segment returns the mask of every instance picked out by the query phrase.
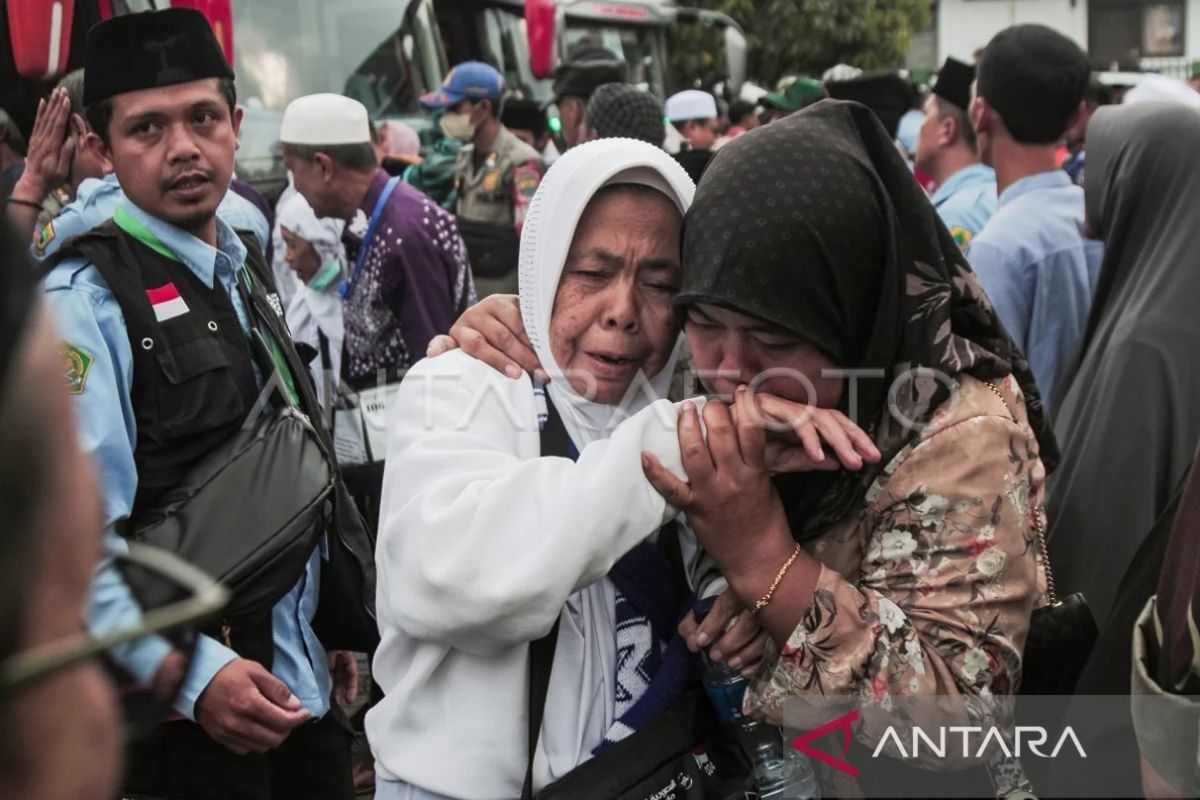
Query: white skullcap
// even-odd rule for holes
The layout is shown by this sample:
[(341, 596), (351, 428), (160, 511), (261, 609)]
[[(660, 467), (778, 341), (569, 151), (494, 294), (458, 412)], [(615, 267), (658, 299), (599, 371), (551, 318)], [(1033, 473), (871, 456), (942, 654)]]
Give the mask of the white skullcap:
[(686, 90), (673, 95), (666, 100), (665, 111), (667, 118), (672, 121), (682, 121), (714, 118), (719, 115), (714, 97), (707, 92), (699, 90)]
[(283, 143), (301, 145), (333, 145), (371, 143), (371, 131), (368, 113), (362, 103), (341, 95), (329, 93), (306, 95), (294, 100), (286, 107), (281, 124), (280, 139)]

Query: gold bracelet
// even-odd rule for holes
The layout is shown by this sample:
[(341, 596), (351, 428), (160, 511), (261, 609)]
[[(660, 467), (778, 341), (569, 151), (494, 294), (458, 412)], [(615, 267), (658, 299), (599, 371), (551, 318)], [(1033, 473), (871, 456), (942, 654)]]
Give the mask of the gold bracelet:
[(794, 548), (790, 556), (780, 569), (771, 585), (765, 594), (756, 602), (751, 614), (756, 615), (768, 605), (781, 582), (802, 551), (801, 545), (797, 543)]

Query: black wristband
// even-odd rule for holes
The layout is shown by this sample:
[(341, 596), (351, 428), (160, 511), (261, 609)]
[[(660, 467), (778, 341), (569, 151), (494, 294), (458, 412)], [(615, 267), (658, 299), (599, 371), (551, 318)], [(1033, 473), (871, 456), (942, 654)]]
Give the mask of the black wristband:
[(41, 211), (43, 207), (41, 203), (9, 196), (6, 202), (21, 205)]

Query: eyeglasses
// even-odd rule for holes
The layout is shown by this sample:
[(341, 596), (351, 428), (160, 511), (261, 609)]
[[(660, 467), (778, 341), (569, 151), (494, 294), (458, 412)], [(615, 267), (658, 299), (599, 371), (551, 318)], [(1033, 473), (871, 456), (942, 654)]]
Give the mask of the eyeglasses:
[(109, 553), (143, 609), (136, 624), (99, 635), (84, 632), (13, 656), (0, 663), (0, 700), (5, 700), (34, 683), (60, 671), (98, 657), (103, 658), (118, 687), (125, 712), (127, 733), (134, 735), (162, 718), (186, 677), (187, 668), (182, 669), (175, 685), (160, 688), (157, 692), (136, 683), (111, 657), (111, 651), (150, 636), (162, 636), (190, 662), (195, 640), (194, 631), (199, 624), (216, 616), (229, 601), (228, 591), (200, 570), (169, 552), (137, 542), (127, 542), (127, 551)]

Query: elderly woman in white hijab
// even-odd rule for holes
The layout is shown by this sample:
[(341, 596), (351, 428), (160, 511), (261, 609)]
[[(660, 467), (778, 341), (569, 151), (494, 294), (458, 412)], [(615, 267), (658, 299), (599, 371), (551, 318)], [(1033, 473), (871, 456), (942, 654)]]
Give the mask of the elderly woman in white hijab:
[[(520, 796), (528, 764), (530, 645), (559, 625), (544, 713), (532, 765), (533, 788), (552, 783), (634, 728), (639, 693), (649, 691), (618, 678), (618, 621), (625, 637), (632, 598), (621, 590), (621, 567), (644, 551), (676, 513), (649, 484), (641, 469), (641, 451), (653, 452), (682, 478), (674, 409), (665, 398), (677, 359), (681, 332), (670, 303), (679, 286), (681, 223), (695, 188), (683, 170), (662, 150), (634, 140), (608, 139), (573, 148), (548, 171), (532, 203), (521, 240), (520, 285), (523, 322), (551, 379), (544, 392), (524, 374), (509, 378), (458, 350), (415, 364), (400, 387), (391, 413), (377, 556), (377, 610), (382, 639), (372, 670), (386, 696), (366, 717), (367, 734), (376, 759), (377, 799), (509, 800)], [(578, 460), (542, 454), (540, 424), (557, 414)], [(684, 563), (696, 564), (696, 547), (686, 532), (679, 534)], [(672, 631), (680, 609), (670, 608), (666, 627)]]
[(283, 259), (296, 277), (296, 288), (286, 307), (285, 318), (296, 342), (309, 344), (319, 355), (320, 374), (316, 382), (319, 398), (324, 405), (327, 392), (334, 387), (340, 374), (342, 346), (344, 335), (341, 299), (338, 290), (345, 273), (346, 256), (341, 240), (343, 221), (328, 218), (318, 219), (306, 200), (297, 192), (282, 200), (277, 210), (277, 227), (284, 246)]

